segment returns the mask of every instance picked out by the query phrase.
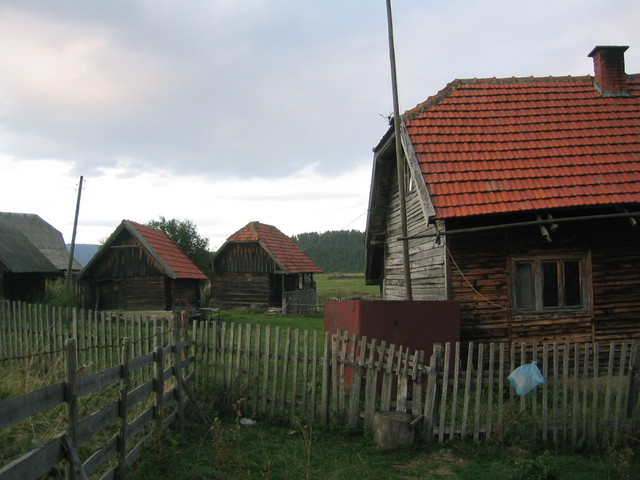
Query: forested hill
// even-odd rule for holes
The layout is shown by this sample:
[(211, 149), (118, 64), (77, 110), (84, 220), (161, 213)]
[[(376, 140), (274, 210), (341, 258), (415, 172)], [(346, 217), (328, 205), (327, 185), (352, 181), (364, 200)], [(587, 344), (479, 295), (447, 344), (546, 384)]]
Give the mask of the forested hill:
[(364, 233), (356, 230), (342, 230), (340, 231), (329, 231), (322, 233), (311, 232), (292, 236), (292, 238), (324, 273), (355, 273), (364, 272)]

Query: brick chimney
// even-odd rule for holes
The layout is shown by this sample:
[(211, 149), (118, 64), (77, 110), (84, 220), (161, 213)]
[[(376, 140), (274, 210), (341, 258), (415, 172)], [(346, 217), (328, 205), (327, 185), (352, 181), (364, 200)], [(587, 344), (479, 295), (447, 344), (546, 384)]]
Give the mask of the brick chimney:
[(604, 97), (608, 97), (629, 96), (626, 83), (626, 78), (624, 62), (624, 52), (630, 47), (626, 46), (597, 46), (589, 53), (588, 57), (593, 57), (595, 74), (594, 89)]

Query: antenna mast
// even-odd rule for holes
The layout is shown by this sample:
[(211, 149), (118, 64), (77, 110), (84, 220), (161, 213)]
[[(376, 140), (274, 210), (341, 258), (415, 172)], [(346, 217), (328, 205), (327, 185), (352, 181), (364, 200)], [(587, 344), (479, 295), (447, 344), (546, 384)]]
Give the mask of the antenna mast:
[(74, 221), (72, 237), (71, 241), (69, 259), (67, 274), (67, 284), (71, 283), (73, 260), (74, 258), (75, 242), (79, 212), (81, 196), (83, 181), (83, 176), (80, 176), (78, 191), (76, 207)]
[(398, 90), (396, 74), (395, 47), (394, 47), (392, 15), (391, 6), (391, 0), (386, 0), (388, 25), (389, 49), (391, 68), (391, 73), (394, 113), (394, 125), (395, 147), (398, 181), (400, 215), (401, 219), (401, 235), (403, 246), (403, 261), (405, 284), (406, 300), (412, 300), (412, 290), (408, 243), (407, 234), (407, 221), (405, 191), (405, 169), (404, 156), (401, 141), (401, 121), (399, 109)]

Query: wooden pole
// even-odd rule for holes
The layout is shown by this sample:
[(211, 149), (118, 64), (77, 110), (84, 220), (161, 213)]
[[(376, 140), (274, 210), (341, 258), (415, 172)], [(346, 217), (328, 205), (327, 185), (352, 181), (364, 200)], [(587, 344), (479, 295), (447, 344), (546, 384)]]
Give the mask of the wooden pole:
[(395, 151), (398, 177), (397, 182), (398, 186), (401, 223), (401, 235), (403, 246), (403, 261), (405, 284), (405, 292), (406, 300), (412, 300), (412, 291), (410, 265), (409, 258), (407, 221), (405, 191), (405, 173), (404, 156), (401, 141), (401, 120), (399, 110), (398, 90), (397, 83), (395, 53), (393, 34), (393, 27), (391, 5), (391, 0), (386, 0), (387, 12), (389, 47), (391, 70), (392, 89), (394, 112), (394, 123)]
[(71, 243), (70, 247), (69, 260), (67, 274), (67, 283), (71, 282), (74, 253), (78, 219), (81, 196), (83, 181), (83, 176), (80, 176), (77, 200), (74, 221)]

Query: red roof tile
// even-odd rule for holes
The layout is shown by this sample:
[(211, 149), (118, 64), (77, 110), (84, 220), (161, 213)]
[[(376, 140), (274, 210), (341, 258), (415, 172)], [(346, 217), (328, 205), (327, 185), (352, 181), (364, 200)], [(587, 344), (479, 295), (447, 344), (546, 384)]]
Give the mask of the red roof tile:
[(627, 75), (628, 96), (604, 97), (594, 90), (593, 77), (531, 78), (456, 80), (436, 95), (402, 115), (438, 218), (444, 218), (565, 207), (628, 203), (640, 203), (640, 75)]
[(129, 221), (124, 220), (125, 225), (130, 226), (144, 241), (146, 247), (150, 248), (150, 254), (155, 253), (166, 265), (178, 279), (206, 279), (208, 278), (164, 231)]
[(254, 242), (258, 243), (265, 249), (287, 274), (300, 273), (321, 273), (321, 270), (315, 264), (292, 239), (285, 235), (274, 226), (263, 224), (259, 222), (251, 222), (229, 237), (226, 243), (239, 242)]

